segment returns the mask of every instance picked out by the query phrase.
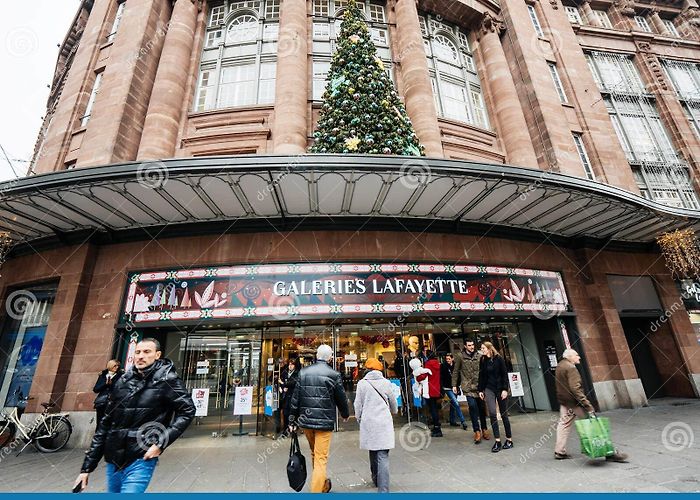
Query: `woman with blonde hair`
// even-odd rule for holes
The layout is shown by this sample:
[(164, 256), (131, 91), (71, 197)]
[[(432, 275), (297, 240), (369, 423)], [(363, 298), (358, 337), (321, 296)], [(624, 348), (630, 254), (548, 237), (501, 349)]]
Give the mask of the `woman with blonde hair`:
[(120, 368), (120, 363), (117, 359), (112, 359), (107, 362), (106, 369), (101, 372), (92, 391), (97, 394), (94, 403), (94, 407), (96, 411), (96, 429), (100, 422), (104, 416), (114, 384), (121, 376), (124, 372)]
[[(481, 349), (482, 356), (479, 373), (478, 393), (481, 399), (485, 400), (488, 410), (495, 442), (491, 450), (494, 454), (502, 449), (509, 449), (513, 448), (511, 428), (507, 412), (508, 389), (509, 385), (506, 364), (491, 342), (482, 342)], [(505, 444), (501, 443), (496, 406), (500, 411), (506, 436)]]

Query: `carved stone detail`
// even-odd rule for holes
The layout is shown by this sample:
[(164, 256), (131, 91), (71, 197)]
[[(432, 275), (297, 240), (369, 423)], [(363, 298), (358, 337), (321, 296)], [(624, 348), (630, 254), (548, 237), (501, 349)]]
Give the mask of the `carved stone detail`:
[(657, 57), (651, 50), (651, 44), (647, 42), (637, 42), (636, 44), (638, 51), (644, 60), (645, 63), (649, 69), (653, 79), (652, 86), (668, 92), (669, 88), (664, 73), (663, 69)]
[(635, 16), (634, 4), (634, 0), (616, 0), (613, 4), (618, 10), (622, 15), (629, 16)]
[(481, 37), (490, 33), (495, 33), (499, 35), (505, 30), (505, 26), (503, 22), (500, 18), (495, 17), (487, 11), (484, 15), (477, 33), (477, 37), (480, 39)]

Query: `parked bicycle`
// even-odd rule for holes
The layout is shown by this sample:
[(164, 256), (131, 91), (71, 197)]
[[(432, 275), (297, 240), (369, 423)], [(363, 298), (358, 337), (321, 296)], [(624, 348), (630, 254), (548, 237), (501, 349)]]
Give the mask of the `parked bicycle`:
[[(9, 414), (0, 409), (0, 450), (14, 442), (23, 445), (17, 454), (21, 454), (31, 443), (39, 451), (45, 453), (52, 453), (60, 450), (65, 447), (72, 433), (72, 426), (66, 413), (50, 413), (50, 409), (57, 405), (52, 402), (40, 404), (45, 410), (29, 425), (22, 424), (16, 406)], [(19, 430), (19, 435), (15, 442), (15, 436)]]

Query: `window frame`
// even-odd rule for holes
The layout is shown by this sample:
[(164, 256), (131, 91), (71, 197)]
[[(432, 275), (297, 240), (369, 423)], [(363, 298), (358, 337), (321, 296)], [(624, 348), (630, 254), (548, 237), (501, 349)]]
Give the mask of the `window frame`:
[(530, 19), (537, 35), (540, 38), (545, 38), (544, 32), (540, 22), (534, 5), (528, 3), (526, 4)]
[(672, 20), (666, 19), (662, 19), (662, 23), (663, 23), (666, 30), (670, 35), (671, 36), (675, 38), (679, 38), (681, 36), (680, 35), (675, 24)]
[(106, 38), (107, 43), (113, 43), (118, 31), (124, 12), (126, 5), (126, 0), (121, 0), (118, 4), (117, 8), (110, 32)]
[(583, 137), (583, 134), (574, 132), (572, 132), (573, 141), (575, 145), (586, 176), (590, 180), (596, 180), (595, 175), (593, 171), (589, 156), (586, 149), (585, 144)]
[[(423, 12), (419, 12), (419, 22), (422, 28), (423, 38), (437, 115), (442, 118), (463, 122), (469, 125), (486, 130), (491, 130), (491, 126), (480, 80), (469, 43), (468, 33), (454, 25), (450, 25)], [(441, 56), (443, 52), (437, 45), (441, 40), (448, 40), (457, 52), (458, 59), (449, 61)], [(464, 113), (455, 113), (455, 102), (459, 102), (459, 109), (464, 108)], [(455, 89), (459, 89), (460, 99), (455, 97)], [(479, 100), (474, 95), (478, 94)], [(476, 106), (478, 100), (480, 106)]]
[(570, 23), (575, 24), (583, 25), (582, 17), (579, 9), (575, 6), (564, 6), (567, 17)]
[(557, 65), (553, 62), (547, 61), (548, 66), (551, 78), (552, 78), (554, 87), (559, 97), (562, 104), (568, 104), (568, 100), (567, 95), (565, 91), (563, 83), (558, 72)]
[(636, 25), (640, 30), (644, 32), (651, 33), (653, 32), (649, 23), (645, 16), (640, 15), (636, 15), (635, 14), (634, 19)]
[[(208, 16), (209, 22), (207, 26), (195, 91), (190, 112), (197, 113), (225, 109), (274, 104), (274, 88), (276, 84), (277, 46), (279, 35), (279, 18), (280, 0), (226, 0), (210, 6)], [(245, 92), (232, 91), (229, 85), (233, 87), (235, 82), (223, 83), (230, 67), (254, 66), (255, 98), (253, 102), (242, 98), (249, 95)], [(235, 27), (243, 17), (248, 26), (241, 29), (250, 29), (250, 36), (234, 36)], [(270, 64), (275, 64), (275, 78), (261, 78), (261, 74), (269, 74)]]
[(100, 92), (104, 70), (96, 73), (93, 82), (91, 91), (86, 106), (85, 111), (80, 119), (80, 127), (82, 128), (87, 126), (91, 118), (93, 108), (96, 100)]
[(614, 29), (610, 18), (607, 11), (600, 9), (593, 9), (593, 13), (601, 27), (608, 29)]

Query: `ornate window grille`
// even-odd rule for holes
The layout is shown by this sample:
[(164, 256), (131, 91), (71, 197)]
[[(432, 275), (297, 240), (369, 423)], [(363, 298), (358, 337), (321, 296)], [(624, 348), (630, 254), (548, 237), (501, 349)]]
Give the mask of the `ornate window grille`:
[(632, 168), (638, 185), (642, 194), (649, 199), (669, 205), (690, 208), (700, 208), (700, 204), (691, 182), (688, 167), (675, 150), (658, 112), (654, 96), (647, 93), (632, 61), (631, 57), (619, 54), (592, 52), (587, 54), (587, 59), (605, 103), (613, 125), (621, 145)]

